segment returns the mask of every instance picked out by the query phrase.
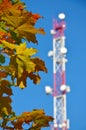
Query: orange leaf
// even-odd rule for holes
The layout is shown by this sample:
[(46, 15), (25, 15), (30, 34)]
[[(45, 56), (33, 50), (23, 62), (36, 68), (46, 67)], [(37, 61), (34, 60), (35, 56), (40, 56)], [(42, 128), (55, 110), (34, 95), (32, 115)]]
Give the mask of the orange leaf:
[(0, 78), (5, 78), (7, 76), (6, 72), (0, 71)]
[(35, 22), (40, 18), (41, 18), (43, 17), (38, 14), (34, 14), (32, 15), (33, 17)]

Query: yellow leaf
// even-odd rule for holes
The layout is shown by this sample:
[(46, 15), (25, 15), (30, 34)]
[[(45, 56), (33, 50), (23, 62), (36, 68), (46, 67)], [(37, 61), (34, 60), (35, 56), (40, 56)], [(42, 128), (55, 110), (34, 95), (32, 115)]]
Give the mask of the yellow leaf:
[(26, 56), (31, 56), (37, 53), (37, 50), (33, 48), (26, 48), (24, 52), (23, 50), (23, 54)]
[(6, 107), (3, 107), (2, 109), (2, 113), (6, 115), (6, 116), (9, 115)]
[(22, 61), (17, 58), (16, 57), (16, 61), (18, 65), (18, 77), (20, 78), (23, 72), (23, 68), (24, 64), (23, 61)]
[(36, 52), (37, 54), (37, 50), (33, 48), (26, 48), (26, 42), (22, 43), (21, 44), (16, 46), (16, 54), (20, 55), (19, 54), (29, 57), (27, 56), (31, 56), (35, 54)]
[(38, 33), (45, 34), (44, 30), (40, 28), (39, 29), (35, 28), (33, 28), (35, 27), (27, 23), (24, 24), (18, 27), (15, 31), (16, 32), (23, 32), (24, 34), (24, 32), (28, 33), (37, 34)]
[(16, 54), (21, 54), (25, 51), (26, 47), (26, 43), (22, 43), (24, 44), (17, 45), (16, 48)]
[(26, 69), (26, 70), (28, 73), (36, 71), (35, 70), (35, 66), (36, 66), (30, 59), (29, 61), (25, 63)]
[(25, 88), (25, 87), (22, 81), (21, 81), (19, 85), (19, 86), (21, 89)]
[(15, 49), (16, 45), (15, 45), (4, 40), (1, 40), (2, 44), (6, 47), (11, 49)]
[[(21, 68), (25, 67), (27, 72), (30, 73), (30, 72), (34, 72), (35, 70), (35, 68), (36, 64), (32, 61), (31, 61), (29, 57), (22, 55), (18, 55), (16, 59), (16, 61), (18, 65), (18, 67), (22, 67)], [(23, 73), (23, 71), (18, 68), (20, 71), (20, 72), (17, 73), (21, 73), (21, 70)]]

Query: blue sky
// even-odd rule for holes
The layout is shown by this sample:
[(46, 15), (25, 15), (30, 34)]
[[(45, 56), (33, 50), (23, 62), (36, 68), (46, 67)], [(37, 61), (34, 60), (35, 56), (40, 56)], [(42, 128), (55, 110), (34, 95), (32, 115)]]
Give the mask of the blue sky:
[[(39, 51), (37, 55), (42, 58), (45, 62), (48, 69), (48, 73), (47, 74), (43, 73), (40, 73), (42, 78), (40, 84), (36, 86), (37, 85), (32, 84), (32, 81), (28, 80), (28, 88), (21, 90), (18, 88), (14, 89), (13, 105), (13, 109), (15, 110), (17, 114), (20, 114), (25, 111), (30, 111), (33, 109), (44, 109), (46, 114), (49, 115), (53, 115), (53, 98), (50, 94), (48, 97), (45, 93), (44, 88), (47, 85), (51, 85), (49, 86), (53, 87), (53, 72), (52, 59), (47, 56), (49, 50), (52, 50), (52, 37), (50, 34), (50, 29), (52, 29), (52, 22), (53, 18), (57, 18), (57, 14), (64, 12), (66, 15), (66, 20), (67, 28), (65, 32), (66, 40), (66, 46), (68, 50), (67, 56), (68, 62), (66, 66), (66, 77), (67, 85), (70, 85), (71, 89), (71, 91), (67, 96), (67, 107), (68, 117), (70, 120), (70, 130), (86, 130), (86, 100), (85, 102), (86, 96), (86, 84), (85, 86), (86, 80), (86, 1), (84, 0), (45, 0), (47, 1), (41, 0), (21, 0), (26, 3), (28, 10), (33, 12), (34, 13), (38, 13), (43, 16), (44, 16), (44, 18), (39, 20), (37, 24), (38, 27), (42, 27), (45, 29), (46, 35), (37, 35), (37, 40), (39, 41), (39, 45), (34, 45)], [(46, 128), (42, 130), (50, 130), (50, 128)]]

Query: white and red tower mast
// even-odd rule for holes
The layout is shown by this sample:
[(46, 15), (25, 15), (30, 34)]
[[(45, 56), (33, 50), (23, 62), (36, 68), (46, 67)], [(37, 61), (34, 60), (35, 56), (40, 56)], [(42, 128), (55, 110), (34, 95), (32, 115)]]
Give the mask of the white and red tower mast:
[(45, 89), (47, 94), (51, 94), (53, 95), (54, 109), (53, 107), (54, 111), (54, 123), (51, 129), (54, 130), (68, 130), (69, 128), (69, 120), (67, 118), (66, 101), (66, 96), (67, 92), (71, 91), (70, 90), (70, 87), (66, 85), (66, 64), (67, 60), (66, 58), (67, 48), (65, 46), (65, 40), (64, 31), (66, 27), (66, 24), (64, 20), (65, 16), (65, 14), (61, 13), (60, 15), (59, 13), (59, 18), (58, 22), (55, 18), (53, 21), (53, 30), (52, 28), (51, 33), (53, 36), (53, 51), (49, 51), (48, 55), (51, 56), (53, 56), (53, 72), (54, 82), (53, 89), (52, 89), (48, 86), (47, 85)]

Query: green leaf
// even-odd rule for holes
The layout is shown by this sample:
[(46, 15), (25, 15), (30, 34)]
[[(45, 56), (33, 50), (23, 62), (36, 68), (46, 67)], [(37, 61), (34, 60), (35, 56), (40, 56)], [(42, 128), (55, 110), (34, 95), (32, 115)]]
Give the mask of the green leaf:
[(0, 44), (0, 48), (3, 48), (4, 47), (3, 44)]
[(0, 54), (0, 63), (3, 63), (1, 64), (5, 63), (5, 58), (3, 54)]

